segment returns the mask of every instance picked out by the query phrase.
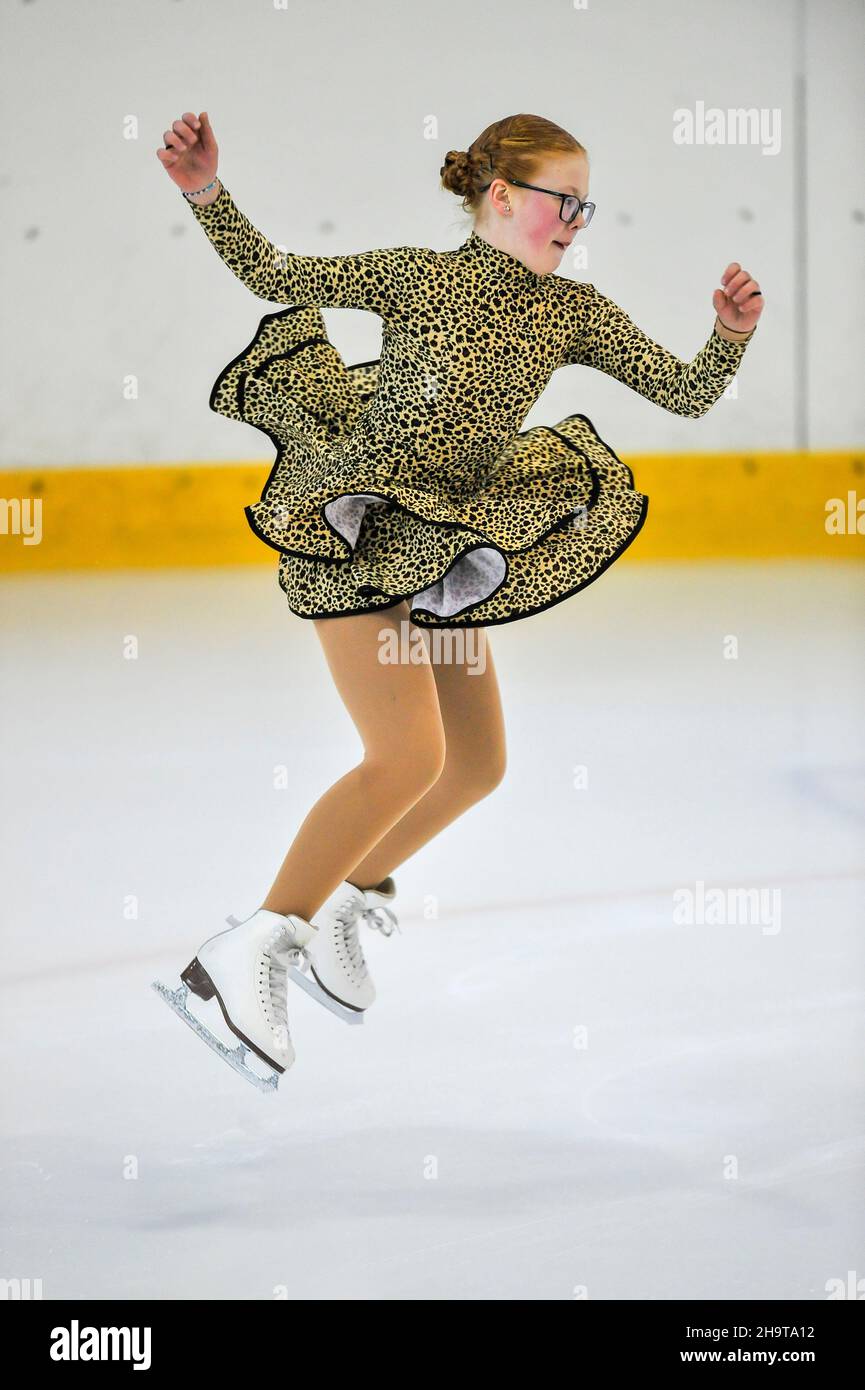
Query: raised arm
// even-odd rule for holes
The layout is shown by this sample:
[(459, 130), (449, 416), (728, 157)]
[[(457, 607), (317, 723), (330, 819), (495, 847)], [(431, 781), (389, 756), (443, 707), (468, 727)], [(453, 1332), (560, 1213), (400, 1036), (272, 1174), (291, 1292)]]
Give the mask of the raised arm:
[(317, 256), (283, 252), (260, 232), (238, 208), (224, 184), (215, 199), (205, 205), (189, 202), (194, 215), (225, 264), (255, 295), (275, 303), (343, 307), (370, 310), (385, 319), (391, 317), (404, 297), (413, 268), (423, 254), (420, 248), (406, 247), (386, 248), (344, 255)]
[(422, 248), (398, 247), (338, 256), (305, 256), (279, 250), (242, 214), (217, 176), (218, 146), (207, 112), (187, 111), (163, 133), (164, 146), (155, 152), (172, 181), (179, 187), (218, 254), (238, 278), (259, 297), (282, 304), (348, 307), (369, 310), (385, 318), (394, 313), (408, 291), (415, 271), (425, 256)]
[(691, 418), (702, 417), (720, 397), (735, 374), (753, 331), (737, 342), (724, 338), (714, 326), (706, 343), (691, 361), (682, 360), (646, 335), (616, 303), (596, 290), (594, 285), (569, 281), (566, 295), (574, 331), (566, 342), (560, 365), (573, 364), (587, 365), (602, 371), (674, 414)]

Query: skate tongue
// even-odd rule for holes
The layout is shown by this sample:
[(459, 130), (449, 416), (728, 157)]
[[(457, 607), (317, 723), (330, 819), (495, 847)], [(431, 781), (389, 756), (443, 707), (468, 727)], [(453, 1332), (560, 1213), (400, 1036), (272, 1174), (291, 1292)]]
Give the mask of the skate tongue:
[(256, 916), (275, 925), (287, 923), (290, 919), (289, 915), (261, 908), (256, 915)]
[(241, 919), (232, 914), (227, 916), (225, 920), (232, 927), (237, 927), (249, 924), (256, 920), (260, 920), (271, 926), (283, 924), (288, 920), (285, 915), (261, 908), (248, 917)]
[(287, 914), (281, 919), (284, 929), (277, 948), (280, 952), (300, 949), (306, 946), (311, 939), (317, 934), (317, 928), (305, 919), (296, 914)]
[(391, 875), (379, 884), (370, 889), (365, 890), (367, 894), (379, 895), (389, 897), (394, 895), (394, 881)]

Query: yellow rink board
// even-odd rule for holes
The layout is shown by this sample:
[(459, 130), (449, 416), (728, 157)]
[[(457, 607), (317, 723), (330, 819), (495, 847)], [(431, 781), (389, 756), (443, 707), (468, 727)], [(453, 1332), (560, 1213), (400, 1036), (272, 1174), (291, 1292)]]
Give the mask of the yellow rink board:
[[(192, 462), (175, 465), (40, 469), (0, 472), (0, 567), (4, 572), (256, 564), (276, 565), (277, 552), (253, 536), (243, 512), (244, 506), (258, 500), (271, 466), (269, 462), (216, 465)], [(865, 450), (849, 452), (647, 455), (624, 455), (638, 490), (650, 497), (646, 524), (620, 562), (721, 557), (815, 556), (830, 559), (865, 557)], [(838, 517), (833, 534), (829, 521), (831, 508)], [(27, 534), (40, 534), (39, 543), (28, 543)]]

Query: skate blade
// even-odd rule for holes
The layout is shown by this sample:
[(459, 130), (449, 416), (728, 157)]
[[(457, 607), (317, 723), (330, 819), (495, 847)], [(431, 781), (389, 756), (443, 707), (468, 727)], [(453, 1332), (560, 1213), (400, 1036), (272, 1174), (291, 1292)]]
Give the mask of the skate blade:
[(364, 1024), (364, 1013), (351, 1009), (343, 1005), (326, 993), (316, 982), (294, 966), (289, 964), (286, 968), (286, 976), (318, 1002), (343, 1021), (352, 1026)]
[(177, 1015), (183, 1019), (194, 1032), (234, 1070), (262, 1092), (276, 1092), (280, 1074), (272, 1071), (267, 1076), (258, 1073), (245, 1064), (245, 1057), (251, 1051), (245, 1044), (239, 1043), (235, 1049), (230, 1048), (189, 1011), (186, 1005), (188, 990), (184, 984), (173, 991), (158, 981), (153, 981), (152, 987)]

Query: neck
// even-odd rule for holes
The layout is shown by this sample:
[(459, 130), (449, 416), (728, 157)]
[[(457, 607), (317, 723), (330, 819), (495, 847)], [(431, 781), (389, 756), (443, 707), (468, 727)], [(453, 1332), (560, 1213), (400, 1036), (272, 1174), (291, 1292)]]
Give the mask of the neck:
[(503, 275), (508, 275), (536, 283), (543, 279), (542, 275), (532, 270), (516, 255), (514, 251), (490, 241), (483, 230), (474, 228), (463, 248), (480, 263), (491, 270)]

